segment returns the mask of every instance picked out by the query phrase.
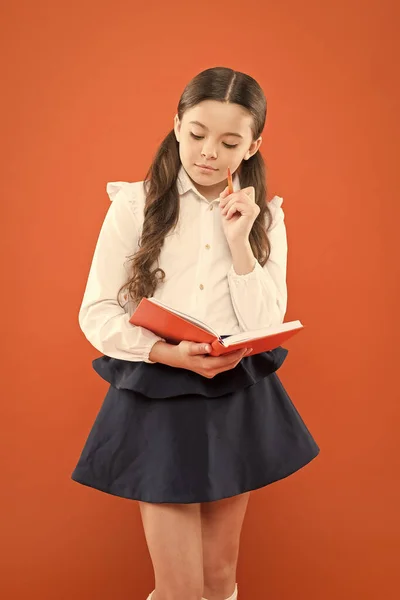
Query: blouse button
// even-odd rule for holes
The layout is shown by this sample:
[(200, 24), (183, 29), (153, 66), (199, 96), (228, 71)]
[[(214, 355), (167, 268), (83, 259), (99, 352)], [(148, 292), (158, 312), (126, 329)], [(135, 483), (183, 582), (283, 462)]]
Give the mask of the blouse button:
[(205, 247), (206, 249), (210, 249), (210, 245), (208, 244), (206, 244)]
[(204, 289), (204, 285), (203, 284), (199, 284), (201, 285), (199, 286), (202, 291)]
[(213, 203), (212, 205), (211, 203), (210, 208), (209, 210), (212, 211), (214, 207)]

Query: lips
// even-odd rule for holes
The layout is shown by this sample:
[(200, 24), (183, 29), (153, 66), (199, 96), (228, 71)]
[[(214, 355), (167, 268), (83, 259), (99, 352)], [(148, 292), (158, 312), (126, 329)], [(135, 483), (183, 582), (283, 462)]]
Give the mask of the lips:
[(200, 164), (198, 165), (196, 165), (196, 166), (204, 168), (206, 168), (213, 171), (215, 170), (217, 170), (212, 167), (208, 165)]

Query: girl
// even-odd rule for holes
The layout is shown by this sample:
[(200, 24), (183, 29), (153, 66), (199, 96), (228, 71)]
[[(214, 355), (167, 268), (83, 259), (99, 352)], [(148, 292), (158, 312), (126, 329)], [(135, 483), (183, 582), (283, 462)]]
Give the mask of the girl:
[[(220, 67), (200, 72), (186, 87), (179, 102), (173, 128), (160, 145), (144, 182), (108, 182), (107, 191), (111, 200), (96, 246), (79, 315), (80, 327), (91, 344), (104, 355), (92, 362), (97, 373), (111, 384), (72, 475), (72, 480), (114, 495), (138, 501), (145, 534), (155, 574), (155, 589), (147, 600), (237, 600), (236, 570), (241, 530), (251, 490), (262, 488), (299, 470), (317, 456), (320, 450), (276, 375), (288, 352), (281, 347), (254, 356), (240, 350), (221, 357), (207, 356), (207, 346), (187, 340), (174, 346), (147, 329), (129, 324), (130, 316), (142, 297), (155, 297), (164, 303), (204, 321), (226, 335), (283, 323), (287, 305), (286, 276), (287, 241), (281, 197), (266, 202), (265, 166), (259, 150), (266, 116), (266, 99), (258, 83), (247, 74)], [(227, 188), (227, 166), (234, 172), (232, 195)]]

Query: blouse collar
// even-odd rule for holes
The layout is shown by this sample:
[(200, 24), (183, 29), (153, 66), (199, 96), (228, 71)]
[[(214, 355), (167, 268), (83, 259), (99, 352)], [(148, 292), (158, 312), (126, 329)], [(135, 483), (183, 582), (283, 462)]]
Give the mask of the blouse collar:
[[(189, 190), (193, 191), (199, 198), (205, 199), (203, 195), (197, 190), (193, 182), (186, 171), (182, 164), (178, 173), (177, 185), (179, 194), (181, 195), (185, 194)], [(240, 191), (240, 180), (237, 171), (233, 174), (232, 179), (233, 187), (234, 191)], [(216, 198), (217, 201), (220, 198)]]

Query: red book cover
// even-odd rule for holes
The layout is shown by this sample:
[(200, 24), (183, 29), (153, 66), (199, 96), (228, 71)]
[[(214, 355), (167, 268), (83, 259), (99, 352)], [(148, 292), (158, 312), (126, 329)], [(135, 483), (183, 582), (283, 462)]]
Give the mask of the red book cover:
[(156, 299), (143, 298), (130, 318), (130, 322), (134, 325), (143, 327), (163, 338), (169, 343), (179, 343), (184, 340), (202, 343), (209, 343), (212, 347), (212, 351), (208, 355), (217, 356), (243, 348), (254, 348), (250, 355), (256, 354), (274, 349), (303, 329), (301, 321), (293, 321), (267, 328), (243, 332), (221, 339), (221, 334), (201, 321), (165, 305)]

